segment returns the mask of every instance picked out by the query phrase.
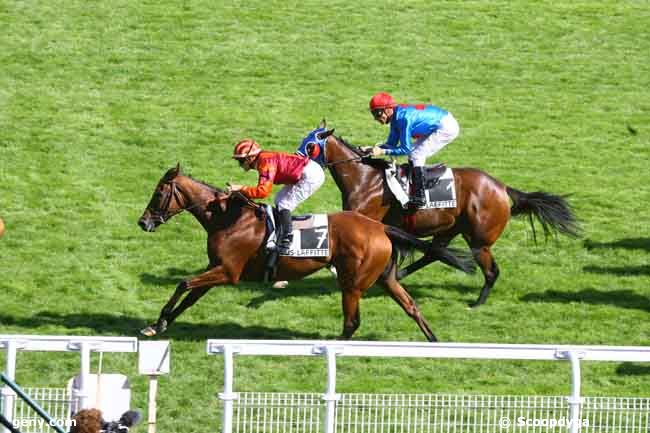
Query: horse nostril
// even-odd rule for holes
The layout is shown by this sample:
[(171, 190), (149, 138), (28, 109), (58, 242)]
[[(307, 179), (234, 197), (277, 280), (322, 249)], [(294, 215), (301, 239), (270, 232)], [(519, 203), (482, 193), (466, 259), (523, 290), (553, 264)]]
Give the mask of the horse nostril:
[(142, 219), (141, 218), (138, 222), (138, 225), (141, 229), (146, 231), (147, 230), (147, 226), (146, 222)]

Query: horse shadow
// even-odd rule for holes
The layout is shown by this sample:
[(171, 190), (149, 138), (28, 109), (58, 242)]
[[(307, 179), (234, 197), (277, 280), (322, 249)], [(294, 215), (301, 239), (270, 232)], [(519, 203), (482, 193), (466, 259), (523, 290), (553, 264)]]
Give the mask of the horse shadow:
[(625, 362), (618, 365), (616, 369), (616, 374), (620, 375), (629, 376), (646, 376), (650, 375), (650, 365), (645, 365), (629, 362)]
[[(3, 325), (19, 327), (31, 330), (38, 328), (52, 329), (53, 327), (71, 330), (80, 334), (100, 334), (130, 336), (143, 338), (138, 331), (148, 325), (146, 320), (142, 318), (122, 315), (113, 315), (105, 313), (79, 313), (65, 314), (46, 310), (35, 313), (30, 317), (16, 317), (0, 313), (0, 321)], [(239, 324), (230, 322), (217, 324), (205, 323), (192, 323), (177, 321), (160, 337), (188, 341), (203, 341), (216, 338), (241, 339), (319, 339), (334, 338), (335, 336), (325, 336), (312, 332), (305, 332), (284, 328), (275, 328), (260, 326), (243, 326)]]
[(646, 251), (650, 253), (650, 238), (626, 238), (611, 242), (599, 242), (593, 241), (588, 239), (584, 241), (584, 247), (589, 250), (596, 249), (616, 249), (620, 248), (625, 249), (637, 249)]
[[(602, 249), (615, 249), (642, 250), (650, 253), (650, 238), (625, 238), (611, 242), (599, 242), (588, 240), (584, 240), (584, 247), (589, 250)], [(643, 265), (639, 266), (606, 267), (598, 266), (586, 266), (582, 268), (586, 272), (598, 274), (610, 274), (620, 276), (639, 276), (650, 275), (650, 265)]]
[(586, 272), (598, 274), (609, 274), (621, 276), (639, 276), (650, 275), (650, 265), (642, 265), (640, 266), (634, 266), (612, 267), (588, 266), (584, 266), (583, 269)]
[(528, 302), (582, 303), (596, 305), (614, 305), (622, 308), (633, 309), (650, 312), (650, 298), (636, 293), (631, 290), (619, 290), (603, 291), (591, 288), (576, 292), (563, 292), (555, 290), (548, 290), (544, 292), (530, 293), (519, 298), (523, 301)]

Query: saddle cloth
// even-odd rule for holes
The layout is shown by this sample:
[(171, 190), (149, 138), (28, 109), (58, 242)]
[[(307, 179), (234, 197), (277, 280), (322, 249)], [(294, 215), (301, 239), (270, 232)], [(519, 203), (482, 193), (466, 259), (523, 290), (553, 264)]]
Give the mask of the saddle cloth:
[[(455, 184), (452, 169), (441, 164), (434, 166), (424, 166), (424, 178), (426, 204), (422, 209), (431, 209), (454, 208), (457, 204), (456, 199)], [(401, 204), (404, 209), (408, 207), (410, 185), (409, 178), (409, 165), (396, 166), (394, 163), (385, 170), (385, 177), (388, 187), (396, 198)], [(439, 176), (438, 182), (434, 184), (434, 179)]]
[[(280, 252), (280, 256), (303, 257), (329, 257), (329, 241), (328, 218), (326, 214), (307, 214), (309, 215), (292, 216), (293, 234), (293, 240), (289, 250)], [(270, 223), (270, 232), (266, 244), (267, 250), (277, 250), (277, 235), (275, 227), (275, 220), (271, 206), (264, 206)]]

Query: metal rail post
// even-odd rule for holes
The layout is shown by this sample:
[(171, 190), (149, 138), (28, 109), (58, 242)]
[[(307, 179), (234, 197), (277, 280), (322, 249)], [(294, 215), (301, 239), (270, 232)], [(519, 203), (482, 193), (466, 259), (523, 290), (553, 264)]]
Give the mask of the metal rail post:
[(568, 400), (570, 408), (571, 427), (570, 430), (571, 433), (578, 433), (582, 425), (582, 421), (580, 415), (582, 400), (580, 391), (581, 389), (581, 379), (580, 360), (584, 355), (573, 351), (569, 351), (568, 355), (572, 371), (572, 386), (571, 395)]
[(567, 351), (563, 351), (556, 354), (558, 358), (569, 360), (571, 367), (571, 394), (567, 399), (569, 406), (570, 427), (569, 429), (570, 433), (579, 433), (582, 426), (582, 420), (580, 416), (582, 402), (581, 393), (581, 378), (580, 359), (585, 357), (585, 353), (572, 350)]
[[(3, 405), (2, 411), (7, 421), (12, 422), (13, 420), (15, 393), (7, 384), (0, 391), (2, 395)], [(9, 340), (7, 343), (7, 353), (5, 374), (11, 381), (15, 380), (16, 355), (18, 346), (16, 341)], [(9, 433), (9, 430), (4, 427), (0, 427), (0, 433)]]
[(233, 401), (238, 398), (237, 394), (233, 392), (234, 362), (234, 354), (238, 351), (232, 346), (227, 345), (223, 346), (224, 366), (224, 385), (223, 392), (219, 394), (219, 398), (224, 402), (223, 433), (232, 433), (233, 407)]
[(85, 342), (80, 342), (79, 346), (81, 362), (80, 379), (79, 389), (77, 395), (79, 402), (79, 409), (84, 409), (88, 408), (89, 393), (88, 386), (90, 371), (90, 348), (89, 344)]
[(322, 398), (326, 403), (325, 433), (334, 433), (336, 430), (335, 422), (336, 418), (336, 406), (340, 397), (336, 392), (336, 355), (342, 353), (342, 347), (325, 346), (320, 348), (316, 348), (314, 352), (325, 354), (327, 365), (327, 384), (326, 391)]

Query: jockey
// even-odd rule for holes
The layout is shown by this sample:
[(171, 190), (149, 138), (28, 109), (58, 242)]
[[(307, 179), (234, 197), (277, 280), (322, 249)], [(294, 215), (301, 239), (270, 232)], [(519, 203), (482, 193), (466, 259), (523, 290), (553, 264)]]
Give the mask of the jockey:
[(374, 119), (381, 124), (390, 124), (390, 132), (385, 144), (363, 148), (374, 156), (385, 155), (408, 155), (409, 162), (413, 168), (413, 181), (414, 191), (409, 204), (413, 207), (421, 207), (425, 205), (424, 180), (423, 168), (427, 157), (432, 156), (457, 137), (459, 133), (459, 125), (451, 113), (434, 105), (415, 105), (397, 104), (391, 95), (383, 91), (374, 95), (370, 100), (369, 107)]
[(259, 173), (258, 186), (229, 185), (229, 192), (239, 191), (250, 199), (267, 198), (271, 193), (273, 184), (281, 184), (285, 185), (275, 197), (275, 204), (279, 212), (279, 219), (281, 236), (278, 245), (281, 252), (289, 250), (292, 240), (292, 228), (291, 213), (298, 205), (309, 197), (323, 184), (325, 176), (321, 166), (308, 157), (279, 152), (264, 151), (253, 139), (244, 139), (235, 146), (232, 158), (238, 161), (240, 166), (246, 171), (255, 168)]

